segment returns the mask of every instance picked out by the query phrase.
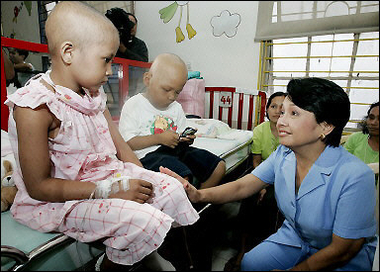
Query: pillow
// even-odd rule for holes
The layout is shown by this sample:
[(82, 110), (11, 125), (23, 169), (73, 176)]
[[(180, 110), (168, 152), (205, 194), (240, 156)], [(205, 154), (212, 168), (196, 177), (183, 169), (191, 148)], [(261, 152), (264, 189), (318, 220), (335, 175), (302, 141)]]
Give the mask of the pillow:
[(213, 119), (187, 119), (187, 126), (193, 127), (197, 129), (199, 129), (198, 130), (196, 134), (197, 137), (203, 137), (216, 138), (223, 134), (224, 134), (230, 131), (231, 129), (228, 124), (225, 123), (219, 120)]

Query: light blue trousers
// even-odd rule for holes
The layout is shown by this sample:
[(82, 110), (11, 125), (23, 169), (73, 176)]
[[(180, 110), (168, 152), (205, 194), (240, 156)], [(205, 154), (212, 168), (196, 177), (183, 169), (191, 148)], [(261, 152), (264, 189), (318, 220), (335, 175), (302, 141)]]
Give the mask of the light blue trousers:
[[(302, 247), (296, 247), (280, 244), (265, 240), (250, 251), (245, 254), (241, 263), (241, 271), (269, 271), (276, 269), (286, 270), (292, 268), (297, 264), (310, 257), (310, 256), (318, 251), (317, 249), (309, 247), (307, 244), (303, 244)], [(374, 248), (365, 245), (351, 261), (345, 265), (334, 270), (335, 271), (371, 271), (375, 252)]]

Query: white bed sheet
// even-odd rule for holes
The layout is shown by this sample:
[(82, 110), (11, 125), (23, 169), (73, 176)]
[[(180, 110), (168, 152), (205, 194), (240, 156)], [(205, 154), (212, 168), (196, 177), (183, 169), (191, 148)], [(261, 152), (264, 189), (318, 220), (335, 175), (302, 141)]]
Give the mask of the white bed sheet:
[(193, 146), (207, 150), (223, 158), (226, 162), (227, 174), (231, 171), (249, 156), (253, 133), (253, 131), (233, 129), (223, 122), (215, 119), (187, 119), (187, 125), (198, 129), (197, 137), (194, 141)]

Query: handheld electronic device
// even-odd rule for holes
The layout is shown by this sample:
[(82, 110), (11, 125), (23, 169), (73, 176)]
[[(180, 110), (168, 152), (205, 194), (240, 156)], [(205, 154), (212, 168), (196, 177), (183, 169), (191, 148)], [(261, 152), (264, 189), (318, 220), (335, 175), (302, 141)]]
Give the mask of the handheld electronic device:
[(182, 133), (180, 136), (181, 137), (185, 137), (189, 135), (194, 135), (197, 131), (197, 129), (191, 127), (187, 127)]

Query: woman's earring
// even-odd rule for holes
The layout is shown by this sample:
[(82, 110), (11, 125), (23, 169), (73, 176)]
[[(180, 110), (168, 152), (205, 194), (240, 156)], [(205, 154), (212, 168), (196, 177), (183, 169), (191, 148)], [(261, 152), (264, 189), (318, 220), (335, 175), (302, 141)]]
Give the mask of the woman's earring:
[(326, 136), (323, 132), (320, 136), (320, 137), (322, 141), (325, 140)]

